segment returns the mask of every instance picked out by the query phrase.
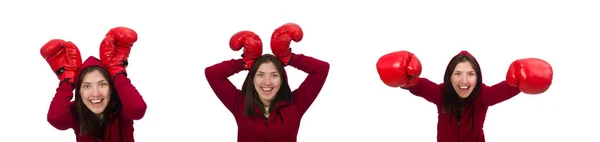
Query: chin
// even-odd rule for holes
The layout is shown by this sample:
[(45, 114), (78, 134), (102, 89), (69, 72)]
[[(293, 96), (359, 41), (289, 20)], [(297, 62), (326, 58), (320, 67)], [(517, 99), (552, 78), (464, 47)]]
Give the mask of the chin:
[(259, 94), (260, 99), (265, 100), (271, 101), (275, 99), (276, 94), (264, 95), (266, 94)]
[(99, 114), (103, 113), (106, 108), (106, 106), (102, 107), (103, 108), (92, 107), (86, 106), (89, 110), (95, 114)]
[(261, 97), (262, 100), (265, 100), (271, 102), (274, 100), (274, 97), (271, 98)]
[(100, 114), (104, 112), (104, 109), (100, 110), (100, 109), (95, 110), (91, 109), (91, 111), (95, 114)]

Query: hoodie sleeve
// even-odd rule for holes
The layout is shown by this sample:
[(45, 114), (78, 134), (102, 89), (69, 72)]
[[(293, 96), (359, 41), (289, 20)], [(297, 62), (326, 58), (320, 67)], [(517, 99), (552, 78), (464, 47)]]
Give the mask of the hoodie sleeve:
[(117, 92), (122, 103), (121, 116), (122, 114), (123, 119), (128, 120), (137, 120), (142, 119), (146, 112), (147, 106), (143, 98), (135, 87), (131, 83), (130, 79), (126, 77), (126, 76), (122, 74), (115, 75), (114, 82), (115, 88)]
[(74, 87), (71, 83), (61, 82), (59, 86), (56, 90), (55, 96), (51, 102), (47, 116), (47, 120), (51, 125), (57, 129), (62, 130), (66, 130), (73, 127), (75, 123), (75, 117), (71, 111), (71, 101), (73, 97), (73, 91)]
[(418, 84), (412, 87), (408, 88), (407, 88), (413, 95), (421, 97), (428, 101), (437, 105), (438, 105), (442, 104), (443, 88), (443, 84), (437, 84), (433, 82), (426, 78), (419, 78), (419, 80)]
[(330, 66), (329, 63), (301, 54), (293, 54), (289, 65), (302, 71), (308, 73), (308, 75), (298, 88), (292, 92), (292, 98), (293, 102), (298, 104), (301, 113), (305, 113), (314, 101), (320, 92), (327, 78)]
[(242, 104), (236, 102), (243, 102), (245, 98), (242, 94), (241, 90), (236, 88), (228, 78), (233, 75), (242, 71), (245, 70), (242, 59), (232, 59), (230, 60), (224, 61), (208, 67), (205, 70), (205, 75), (209, 84), (216, 95), (229, 111), (235, 114), (236, 107)]
[(521, 92), (519, 88), (511, 86), (505, 81), (503, 81), (490, 87), (483, 84), (481, 85), (483, 86), (482, 91), (480, 95), (483, 104), (487, 106), (491, 106), (499, 103), (509, 99), (517, 95)]

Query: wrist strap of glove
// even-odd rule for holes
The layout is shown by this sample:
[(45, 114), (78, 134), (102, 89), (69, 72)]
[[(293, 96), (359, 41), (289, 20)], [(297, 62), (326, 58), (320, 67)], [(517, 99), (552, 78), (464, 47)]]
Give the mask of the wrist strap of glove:
[(67, 83), (71, 85), (72, 89), (73, 90), (74, 90), (76, 85), (75, 84), (73, 81), (74, 81), (74, 80), (70, 78), (66, 78), (64, 79), (59, 82), (59, 86), (63, 84), (63, 83)]
[[(293, 51), (290, 55), (290, 59), (286, 62), (285, 63), (284, 67), (289, 65), (292, 61), (294, 56), (294, 55)], [(290, 51), (291, 53), (291, 49), (290, 47)]]
[(127, 73), (123, 71), (116, 73), (112, 78), (114, 82), (114, 80), (119, 74), (123, 74), (126, 78), (127, 77)]

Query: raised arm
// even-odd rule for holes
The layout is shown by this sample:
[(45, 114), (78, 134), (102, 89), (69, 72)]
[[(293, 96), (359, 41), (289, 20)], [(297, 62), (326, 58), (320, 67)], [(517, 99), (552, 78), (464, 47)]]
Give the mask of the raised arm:
[(133, 85), (127, 76), (127, 65), (129, 64), (128, 59), (132, 48), (138, 37), (136, 31), (127, 27), (114, 27), (109, 30), (100, 45), (100, 59), (102, 63), (107, 69), (113, 80), (114, 86), (122, 103), (122, 107), (121, 114), (124, 120), (140, 120), (145, 114), (147, 106), (141, 95)]
[(312, 104), (320, 92), (327, 78), (329, 70), (329, 65), (328, 63), (305, 55), (292, 53), (290, 46), (292, 41), (299, 42), (303, 39), (304, 34), (302, 28), (295, 23), (286, 23), (275, 29), (272, 34), (270, 43), (272, 52), (281, 62), (283, 66), (289, 65), (309, 74), (307, 77), (296, 90), (292, 91), (292, 99), (293, 103), (297, 104), (300, 114), (303, 115)]
[(298, 88), (292, 92), (292, 100), (297, 103), (301, 112), (305, 112), (311, 105), (319, 94), (327, 78), (330, 66), (327, 62), (316, 59), (312, 57), (306, 56), (302, 54), (292, 54), (292, 59), (289, 63), (289, 65), (302, 71), (306, 72), (308, 75)]
[(75, 126), (76, 120), (74, 115), (71, 111), (71, 107), (72, 103), (70, 102), (74, 95), (73, 92), (75, 83), (74, 79), (77, 74), (77, 70), (82, 66), (82, 59), (78, 48), (74, 43), (60, 39), (52, 39), (42, 46), (40, 50), (41, 55), (48, 63), (60, 82), (55, 94), (51, 102), (47, 115), (47, 120), (54, 128), (61, 130), (66, 130)]
[(237, 102), (244, 102), (244, 97), (240, 89), (237, 89), (228, 78), (229, 77), (244, 70), (245, 70), (244, 63), (241, 59), (232, 59), (230, 60), (224, 61), (208, 67), (205, 70), (205, 75), (207, 80), (213, 91), (220, 100), (226, 107), (229, 111), (235, 114), (235, 110), (242, 110), (237, 107), (242, 107), (243, 104)]
[(259, 58), (262, 54), (262, 42), (258, 35), (251, 31), (242, 30), (231, 36), (229, 45), (232, 50), (235, 51), (243, 50), (242, 59), (233, 59), (221, 62), (206, 68), (205, 73), (207, 80), (213, 91), (230, 112), (236, 115), (237, 111), (241, 111), (245, 102), (245, 97), (240, 89), (236, 88), (228, 78), (231, 76), (244, 70), (250, 69), (258, 57)]
[(483, 104), (487, 106), (491, 106), (499, 103), (509, 99), (517, 95), (522, 92), (519, 89), (519, 88), (509, 85), (507, 81), (503, 81), (501, 82), (496, 84), (492, 86), (491, 87), (484, 84), (482, 84), (482, 90), (480, 95), (480, 99), (481, 99)]
[(117, 74), (114, 79), (114, 86), (120, 99), (122, 103), (121, 116), (122, 114), (123, 119), (128, 120), (138, 120), (142, 118), (145, 114), (147, 106), (143, 98), (135, 87), (131, 83), (130, 79), (123, 74)]
[(443, 84), (437, 84), (433, 82), (426, 78), (419, 78), (418, 83), (414, 86), (405, 89), (409, 91), (413, 94), (413, 95), (421, 97), (428, 101), (437, 105), (439, 105), (443, 103), (442, 97), (444, 93), (443, 88)]
[(49, 110), (47, 114), (47, 120), (51, 125), (57, 129), (62, 130), (66, 130), (75, 126), (76, 120), (73, 112), (71, 112), (71, 101), (74, 95), (73, 94), (74, 86), (70, 83), (65, 82), (61, 82), (59, 86), (56, 90), (55, 96), (53, 98), (50, 105)]

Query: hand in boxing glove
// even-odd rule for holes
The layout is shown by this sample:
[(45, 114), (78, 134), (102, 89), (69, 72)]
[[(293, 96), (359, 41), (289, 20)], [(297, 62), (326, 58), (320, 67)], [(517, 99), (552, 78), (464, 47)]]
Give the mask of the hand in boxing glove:
[(111, 76), (114, 77), (118, 74), (122, 73), (127, 76), (126, 68), (128, 65), (128, 58), (130, 54), (131, 49), (133, 45), (137, 40), (137, 33), (133, 30), (129, 28), (125, 27), (116, 27), (109, 30), (102, 42), (100, 46), (100, 57), (101, 61), (108, 70)]
[(553, 70), (550, 64), (543, 60), (536, 58), (525, 58), (514, 61), (510, 66), (507, 73), (506, 80), (511, 86), (518, 87), (523, 93), (535, 95), (536, 94), (540, 94), (546, 91), (550, 86), (552, 82), (553, 76)]
[(290, 46), (292, 40), (296, 42), (302, 41), (303, 37), (303, 32), (300, 26), (294, 23), (286, 23), (275, 30), (272, 35), (270, 44), (273, 54), (281, 61), (284, 66), (288, 65), (291, 59), (292, 55), (291, 49)]
[(55, 73), (60, 81), (65, 81), (72, 84), (75, 84), (75, 79), (78, 71), (82, 64), (82, 59), (78, 47), (73, 43), (69, 41), (65, 41), (61, 39), (52, 39), (42, 46), (40, 50), (41, 56), (47, 61), (51, 68)]
[(244, 61), (244, 65), (245, 69), (250, 70), (256, 59), (262, 56), (263, 48), (262, 42), (259, 36), (258, 35), (251, 31), (239, 31), (232, 36), (229, 43), (230, 47), (233, 51), (238, 51), (244, 48), (242, 56), (242, 60)]
[(379, 58), (376, 67), (381, 80), (387, 85), (391, 87), (400, 87), (406, 89), (411, 87), (417, 85), (422, 69), (421, 63), (417, 57), (412, 53), (408, 51), (398, 51), (386, 54)]

